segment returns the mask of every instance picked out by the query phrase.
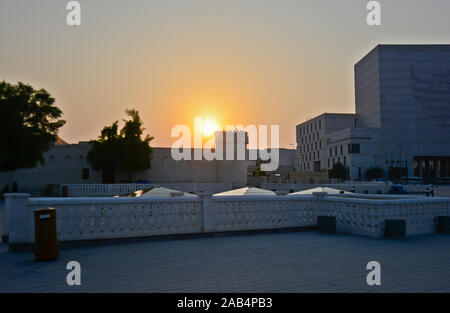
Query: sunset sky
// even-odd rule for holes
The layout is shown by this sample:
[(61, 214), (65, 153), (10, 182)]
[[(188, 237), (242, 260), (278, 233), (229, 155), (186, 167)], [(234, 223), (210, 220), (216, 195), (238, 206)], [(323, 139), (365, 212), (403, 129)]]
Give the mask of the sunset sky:
[(383, 26), (369, 27), (366, 23), (366, 0), (282, 0), (278, 1), (252, 0), (144, 0), (140, 1), (82, 0), (82, 27), (71, 27), (66, 24), (66, 0), (0, 0), (0, 80), (26, 82), (37, 88), (45, 88), (54, 96), (67, 122), (59, 134), (63, 139), (72, 143), (96, 138), (103, 126), (125, 117), (124, 109), (137, 108), (141, 114), (147, 133), (155, 137), (152, 146), (169, 146), (176, 140), (170, 137), (171, 128), (178, 123), (192, 126), (195, 115), (213, 119), (222, 127), (228, 124), (280, 124), (281, 146), (288, 147), (295, 142), (295, 126), (310, 117), (326, 112), (354, 112), (353, 65), (378, 43), (450, 43), (450, 0), (381, 0)]

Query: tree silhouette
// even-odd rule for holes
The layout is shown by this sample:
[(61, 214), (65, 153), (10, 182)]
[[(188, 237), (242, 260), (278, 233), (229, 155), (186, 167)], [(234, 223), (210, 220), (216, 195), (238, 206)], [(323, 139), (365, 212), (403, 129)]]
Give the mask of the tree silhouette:
[(118, 120), (110, 126), (105, 126), (102, 130), (100, 135), (97, 140), (90, 141), (91, 148), (87, 156), (87, 160), (94, 169), (103, 171), (103, 174), (108, 173), (113, 176), (112, 180), (114, 180), (115, 172), (123, 165), (122, 144), (121, 139), (118, 133)]
[(347, 177), (347, 170), (345, 166), (338, 162), (334, 164), (332, 169), (330, 170), (329, 171), (329, 178), (334, 178), (339, 179), (342, 181), (346, 179)]
[(378, 167), (372, 167), (368, 169), (367, 169), (365, 173), (365, 176), (367, 180), (379, 179), (380, 178), (384, 177), (384, 171), (382, 168)]
[(30, 85), (19, 82), (16, 84), (11, 84), (4, 81), (0, 83), (0, 171), (12, 171), (23, 168), (33, 168), (39, 163), (43, 165), (45, 161), (43, 156), (44, 152), (48, 151), (56, 140), (58, 131), (65, 123), (61, 118), (62, 112), (55, 104), (55, 99), (44, 89), (36, 90)]
[(130, 182), (132, 181), (133, 173), (151, 168), (151, 158), (152, 150), (150, 146), (150, 142), (154, 138), (148, 135), (142, 138), (144, 128), (142, 127), (143, 123), (137, 110), (126, 110), (126, 114), (131, 118), (128, 120), (123, 120), (125, 124), (122, 129), (118, 132), (118, 121), (114, 122), (111, 126), (104, 127), (98, 139), (90, 141), (91, 149), (88, 154), (87, 159), (93, 168), (105, 172), (111, 173), (112, 180), (114, 180), (115, 172), (120, 169), (128, 172)]
[(129, 173), (129, 180), (131, 183), (133, 173), (139, 171), (151, 168), (151, 158), (152, 150), (149, 143), (155, 138), (148, 135), (141, 139), (144, 129), (142, 126), (143, 124), (140, 118), (137, 110), (127, 110), (126, 113), (132, 118), (129, 120), (124, 120), (125, 124), (121, 131), (121, 134), (123, 142), (123, 169)]

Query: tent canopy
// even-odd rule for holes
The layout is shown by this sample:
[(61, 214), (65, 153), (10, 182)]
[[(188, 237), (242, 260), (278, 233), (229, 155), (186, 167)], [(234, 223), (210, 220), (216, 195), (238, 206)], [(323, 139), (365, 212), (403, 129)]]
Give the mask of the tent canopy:
[(350, 192), (348, 192), (332, 188), (326, 187), (316, 187), (318, 188), (314, 188), (302, 191), (291, 193), (287, 195), (293, 195), (312, 194), (318, 192), (325, 192), (330, 195), (336, 195), (344, 193), (345, 194), (350, 194)]
[(272, 191), (267, 190), (253, 187), (246, 187), (238, 189), (237, 189), (224, 192), (215, 194), (212, 196), (251, 196), (266, 195), (270, 196), (271, 195), (276, 195), (276, 193)]
[(156, 186), (154, 187), (149, 188), (141, 190), (140, 190), (130, 193), (117, 196), (115, 197), (145, 197), (143, 198), (152, 197), (176, 197), (174, 196), (181, 197), (199, 197), (196, 195), (167, 188)]

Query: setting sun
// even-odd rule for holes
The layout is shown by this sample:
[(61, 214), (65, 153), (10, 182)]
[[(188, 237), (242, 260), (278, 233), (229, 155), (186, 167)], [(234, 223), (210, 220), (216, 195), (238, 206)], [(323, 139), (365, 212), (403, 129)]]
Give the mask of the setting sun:
[(212, 136), (216, 131), (220, 130), (220, 128), (216, 122), (212, 119), (206, 119), (203, 124), (202, 130), (203, 134), (203, 136), (208, 137)]

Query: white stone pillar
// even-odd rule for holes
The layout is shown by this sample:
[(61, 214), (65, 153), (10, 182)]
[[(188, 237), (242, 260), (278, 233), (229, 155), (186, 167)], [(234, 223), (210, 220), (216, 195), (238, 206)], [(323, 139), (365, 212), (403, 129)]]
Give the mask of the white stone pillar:
[(315, 217), (317, 220), (317, 216), (320, 215), (328, 215), (328, 213), (325, 206), (325, 202), (322, 200), (329, 194), (326, 192), (314, 192), (313, 194), (314, 198), (315, 210)]
[(213, 232), (215, 229), (215, 225), (214, 218), (212, 194), (206, 193), (200, 194), (200, 196), (202, 201), (202, 205), (203, 225), (203, 232)]
[(4, 195), (6, 200), (5, 201), (5, 207), (4, 230), (5, 232), (5, 221), (6, 223), (6, 230), (8, 238), (8, 242), (11, 244), (21, 243), (25, 243), (26, 239), (25, 237), (26, 221), (26, 214), (28, 202), (28, 198), (30, 197), (30, 194), (24, 193), (9, 193)]

